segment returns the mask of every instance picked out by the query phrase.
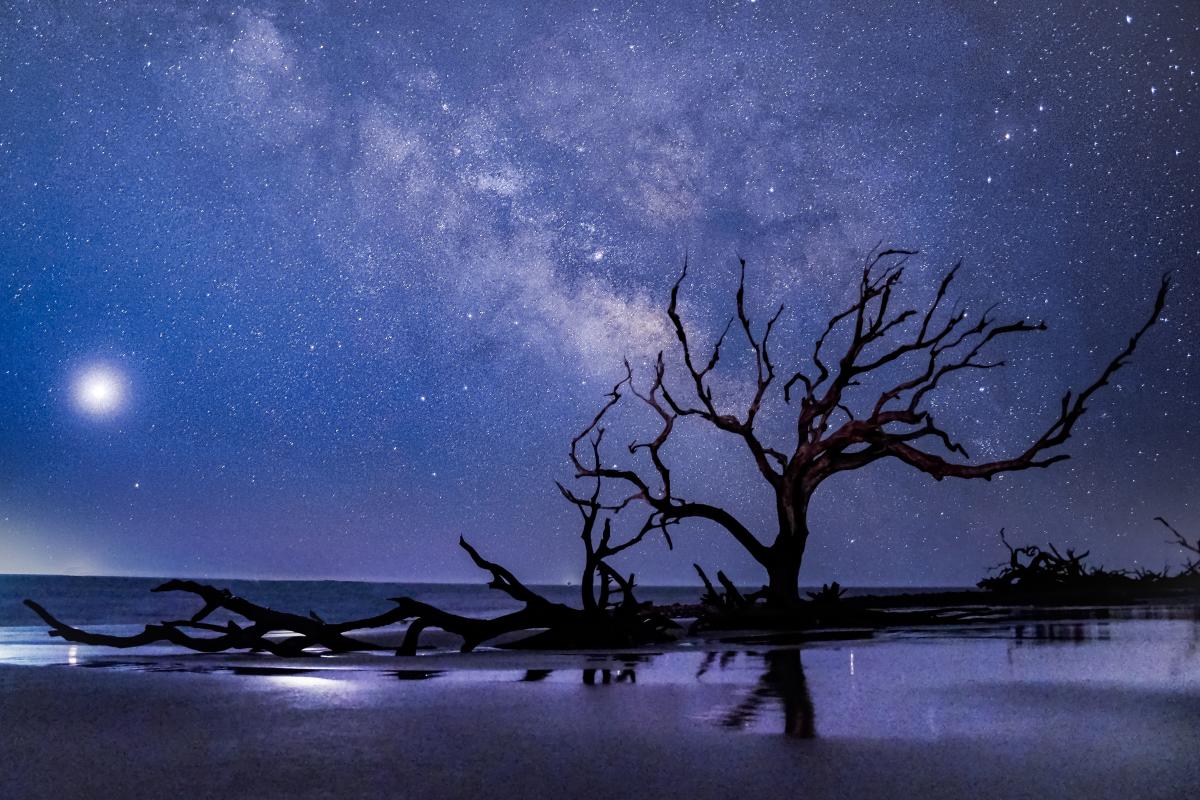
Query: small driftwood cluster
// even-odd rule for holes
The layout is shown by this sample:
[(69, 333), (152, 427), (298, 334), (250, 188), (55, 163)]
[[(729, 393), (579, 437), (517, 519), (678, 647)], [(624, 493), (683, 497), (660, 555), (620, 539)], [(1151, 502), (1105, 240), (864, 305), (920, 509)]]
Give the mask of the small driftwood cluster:
[[(1098, 592), (1131, 590), (1136, 588), (1175, 589), (1200, 589), (1200, 560), (1189, 557), (1181, 569), (1173, 572), (1170, 568), (1155, 570), (1144, 568), (1115, 570), (1085, 563), (1090, 551), (1077, 553), (1071, 547), (1061, 551), (1051, 542), (1044, 548), (1037, 545), (1013, 546), (1007, 540), (1004, 529), (1000, 529), (1000, 540), (1009, 552), (1009, 560), (990, 569), (991, 574), (977, 583), (980, 588), (999, 593)], [(1194, 545), (1160, 516), (1156, 520), (1169, 529), (1174, 538), (1170, 542), (1193, 554), (1200, 555), (1200, 539)]]
[[(717, 581), (722, 588), (718, 589), (699, 564), (692, 564), (702, 582), (704, 589), (701, 596), (701, 605), (705, 608), (724, 613), (735, 613), (742, 612), (769, 604), (772, 596), (768, 587), (764, 586), (753, 592), (742, 592), (724, 572), (720, 570), (716, 573)], [(823, 584), (819, 591), (806, 591), (809, 607), (816, 609), (828, 609), (839, 601), (846, 591), (836, 580), (830, 584)]]
[(718, 570), (715, 577), (723, 590), (718, 590), (700, 565), (692, 564), (702, 582), (704, 589), (701, 596), (701, 603), (704, 607), (724, 612), (738, 612), (749, 608), (760, 602), (768, 600), (769, 592), (765, 586), (755, 592), (743, 593), (723, 571)]

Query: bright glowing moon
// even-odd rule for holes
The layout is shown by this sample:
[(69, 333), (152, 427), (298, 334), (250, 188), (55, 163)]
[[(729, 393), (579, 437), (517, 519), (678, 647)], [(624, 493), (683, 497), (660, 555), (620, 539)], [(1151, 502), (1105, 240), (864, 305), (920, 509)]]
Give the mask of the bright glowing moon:
[(124, 378), (110, 367), (90, 367), (82, 372), (76, 380), (74, 388), (76, 405), (82, 412), (95, 416), (105, 416), (117, 412), (122, 405), (124, 397)]

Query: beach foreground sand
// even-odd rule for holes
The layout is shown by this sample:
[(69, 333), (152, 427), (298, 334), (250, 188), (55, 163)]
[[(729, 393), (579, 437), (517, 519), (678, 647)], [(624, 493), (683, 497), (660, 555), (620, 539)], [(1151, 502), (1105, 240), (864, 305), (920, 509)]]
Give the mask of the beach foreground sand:
[(282, 664), (279, 660), (68, 650), (10, 659), (0, 670), (0, 798), (139, 797), (410, 797), (967, 798), (1012, 797), (1183, 798), (1200, 787), (1200, 673), (1195, 621), (1132, 620), (1027, 632), (1010, 627), (933, 636), (917, 632), (862, 641), (788, 647), (710, 642), (675, 650), (620, 655), (483, 653), (466, 657), (320, 659), (319, 665)]

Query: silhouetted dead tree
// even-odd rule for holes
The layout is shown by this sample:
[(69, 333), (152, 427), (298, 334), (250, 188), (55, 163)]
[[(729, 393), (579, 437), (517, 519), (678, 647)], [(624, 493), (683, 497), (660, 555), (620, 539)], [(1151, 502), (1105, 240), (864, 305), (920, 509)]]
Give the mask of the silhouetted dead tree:
[[(32, 599), (24, 602), (51, 628), (50, 635), (81, 644), (126, 648), (164, 642), (201, 652), (240, 650), (271, 653), (283, 657), (392, 649), (386, 645), (347, 635), (355, 632), (409, 623), (397, 655), (415, 655), (422, 632), (433, 627), (461, 637), (464, 653), (502, 636), (528, 631), (536, 633), (507, 645), (512, 647), (579, 648), (597, 647), (616, 648), (668, 641), (676, 624), (634, 596), (634, 575), (624, 576), (606, 560), (640, 543), (648, 532), (666, 527), (648, 522), (633, 536), (621, 543), (613, 542), (611, 507), (601, 503), (601, 480), (596, 477), (592, 494), (579, 496), (559, 484), (560, 492), (582, 513), (585, 560), (583, 572), (582, 610), (551, 601), (524, 585), (507, 568), (483, 558), (464, 538), (458, 542), (478, 567), (492, 574), (488, 585), (522, 604), (522, 609), (490, 619), (468, 618), (408, 597), (392, 598), (395, 607), (376, 616), (329, 624), (312, 612), (307, 616), (273, 610), (234, 595), (230, 591), (186, 580), (171, 580), (151, 590), (155, 592), (183, 591), (197, 595), (205, 605), (190, 619), (148, 624), (141, 633), (125, 636), (90, 632), (65, 624)], [(211, 623), (210, 618), (217, 610), (233, 614), (246, 622)], [(602, 429), (590, 438), (594, 466), (599, 464)], [(594, 531), (602, 518), (602, 532), (597, 540)]]
[[(668, 388), (664, 355), (659, 352), (647, 390), (637, 388), (629, 365), (592, 422), (573, 442), (571, 456), (578, 476), (610, 479), (627, 485), (632, 493), (624, 503), (645, 502), (652, 511), (648, 525), (662, 527), (688, 519), (708, 520), (724, 529), (766, 570), (770, 601), (787, 608), (799, 602), (798, 577), (809, 534), (808, 509), (813, 494), (828, 478), (890, 457), (936, 478), (987, 479), (1001, 473), (1048, 467), (1070, 456), (1058, 450), (1070, 437), (1093, 395), (1112, 379), (1162, 312), (1171, 283), (1164, 275), (1150, 314), (1124, 347), (1084, 389), (1064, 394), (1055, 418), (1021, 450), (1009, 458), (972, 462), (962, 444), (936, 423), (925, 402), (943, 383), (959, 373), (995, 369), (1006, 363), (984, 357), (991, 344), (1000, 338), (1046, 330), (1044, 322), (1000, 322), (989, 309), (973, 319), (963, 310), (946, 310), (948, 295), (960, 265), (949, 269), (926, 308), (894, 309), (906, 262), (916, 251), (891, 249), (871, 253), (862, 270), (855, 302), (829, 320), (813, 348), (810, 367), (793, 372), (782, 384), (782, 401), (796, 405), (795, 441), (776, 448), (763, 441), (755, 427), (759, 414), (780, 377), (770, 351), (770, 338), (784, 309), (781, 305), (758, 333), (746, 309), (746, 268), (742, 259), (734, 313), (707, 357), (700, 356), (678, 310), (679, 293), (687, 274), (687, 262), (672, 289), (667, 313), (681, 351), (684, 392)], [(679, 419), (693, 417), (740, 440), (774, 496), (775, 518), (771, 538), (761, 538), (727, 509), (683, 497), (675, 490), (663, 451)], [(629, 445), (630, 455), (646, 454), (651, 468), (586, 463), (577, 445), (601, 423), (626, 392), (633, 395), (661, 421), (654, 438)], [(747, 406), (736, 414), (715, 396), (711, 380), (725, 341), (736, 321), (754, 360), (754, 388)], [(855, 410), (848, 391), (868, 377), (882, 378), (901, 374), (864, 407)], [(844, 335), (847, 341), (840, 353), (831, 356), (832, 338)]]

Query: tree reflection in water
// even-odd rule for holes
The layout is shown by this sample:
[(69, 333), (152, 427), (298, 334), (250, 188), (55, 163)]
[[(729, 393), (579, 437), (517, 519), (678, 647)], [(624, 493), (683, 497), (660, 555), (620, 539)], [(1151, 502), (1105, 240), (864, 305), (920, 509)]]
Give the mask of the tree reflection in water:
[(614, 683), (625, 683), (636, 684), (636, 671), (630, 667), (618, 669), (604, 669), (588, 668), (583, 670), (582, 682), (586, 685), (606, 685)]
[[(763, 656), (766, 669), (746, 698), (721, 719), (722, 726), (732, 728), (743, 728), (762, 716), (764, 708), (770, 705), (770, 701), (777, 700), (783, 706), (784, 722), (783, 734), (790, 737), (807, 739), (815, 737), (815, 713), (805, 677), (799, 649), (771, 650)], [(701, 675), (711, 662), (711, 658), (701, 669)]]

